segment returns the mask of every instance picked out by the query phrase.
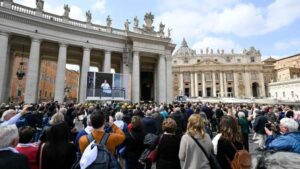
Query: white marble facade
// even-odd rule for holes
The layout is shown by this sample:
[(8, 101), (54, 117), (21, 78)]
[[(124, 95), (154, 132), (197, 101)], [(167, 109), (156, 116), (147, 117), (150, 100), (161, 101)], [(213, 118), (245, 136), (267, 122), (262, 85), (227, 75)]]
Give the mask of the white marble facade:
[[(79, 98), (78, 102), (84, 103), (86, 98), (87, 74), (90, 66), (100, 63), (100, 71), (107, 72), (115, 65), (120, 68), (120, 73), (131, 75), (131, 87), (130, 100), (135, 103), (140, 101), (141, 97), (140, 75), (142, 71), (160, 72), (159, 76), (155, 78), (154, 95), (154, 101), (161, 102), (172, 102), (172, 90), (171, 63), (171, 55), (176, 45), (171, 43), (170, 34), (164, 35), (164, 24), (159, 25), (159, 31), (154, 31), (153, 20), (155, 16), (150, 13), (146, 13), (143, 27), (139, 27), (139, 23), (138, 18), (134, 18), (134, 25), (131, 31), (127, 19), (126, 21), (124, 30), (113, 28), (113, 18), (107, 17), (107, 22), (105, 26), (94, 24), (92, 22), (92, 14), (88, 10), (86, 14), (86, 21), (80, 21), (69, 18), (70, 8), (65, 4), (63, 15), (51, 14), (43, 11), (43, 5), (44, 1), (38, 0), (36, 8), (31, 8), (17, 4), (12, 1), (5, 0), (0, 2), (0, 91), (0, 102), (7, 102), (9, 94), (10, 78), (12, 75), (11, 71), (12, 61), (15, 54), (22, 51), (19, 46), (25, 46), (25, 55), (29, 57), (25, 95), (25, 103), (36, 103), (38, 100), (38, 88), (40, 60), (45, 59), (50, 59), (58, 61), (55, 88), (55, 100), (63, 103), (64, 93), (65, 65), (68, 63), (76, 64), (80, 66)], [(148, 66), (149, 62), (153, 66)]]
[(248, 50), (244, 49), (243, 53), (235, 53), (233, 49), (228, 54), (222, 49), (214, 50), (209, 48), (201, 49), (199, 54), (194, 50), (189, 48), (184, 38), (181, 45), (181, 46), (175, 53), (172, 58), (173, 82), (174, 87), (173, 90), (174, 96), (181, 95), (185, 95), (191, 97), (237, 97), (241, 98), (260, 97), (265, 97), (265, 87), (263, 75), (263, 64), (261, 61), (261, 56), (260, 51), (252, 47)]
[(300, 101), (300, 78), (296, 78), (298, 79), (293, 79), (277, 82), (275, 82), (269, 83), (269, 94), (271, 98), (280, 100), (291, 101)]

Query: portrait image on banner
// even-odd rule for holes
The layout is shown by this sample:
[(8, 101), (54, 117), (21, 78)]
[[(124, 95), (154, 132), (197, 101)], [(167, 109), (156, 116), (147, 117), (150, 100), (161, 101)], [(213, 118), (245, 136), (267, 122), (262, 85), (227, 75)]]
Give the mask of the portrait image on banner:
[(87, 97), (93, 97), (94, 95), (94, 90), (95, 78), (94, 80), (95, 76), (95, 72), (88, 72), (87, 81)]
[(112, 97), (112, 93), (113, 79), (113, 74), (109, 73), (96, 73), (96, 77), (95, 86), (96, 90), (95, 91), (95, 97)]

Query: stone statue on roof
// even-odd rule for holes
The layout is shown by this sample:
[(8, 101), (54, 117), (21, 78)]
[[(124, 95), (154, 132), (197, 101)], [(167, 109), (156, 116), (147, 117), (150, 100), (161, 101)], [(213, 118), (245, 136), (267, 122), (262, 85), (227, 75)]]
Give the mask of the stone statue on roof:
[(66, 5), (65, 3), (64, 8), (64, 12), (63, 16), (69, 18), (70, 8), (67, 3)]
[(206, 54), (208, 54), (209, 50), (208, 46), (206, 49)]
[(217, 48), (217, 53), (220, 54), (220, 50), (218, 49)]
[(234, 49), (231, 49), (231, 53), (234, 54)]
[(203, 49), (202, 50), (201, 48), (200, 53), (203, 54)]
[(44, 1), (42, 0), (36, 0), (36, 9), (39, 11), (43, 11), (44, 3)]
[(112, 22), (112, 18), (111, 20), (110, 15), (108, 15), (106, 20), (107, 26), (107, 27), (111, 27)]
[(171, 36), (171, 33), (172, 29), (170, 28), (168, 28), (168, 38), (172, 37)]
[(211, 48), (210, 53), (213, 54), (213, 49), (212, 50)]
[(91, 23), (92, 15), (89, 9), (86, 13), (86, 21), (87, 23)]
[(163, 35), (164, 31), (165, 25), (161, 22), (160, 21), (159, 28), (159, 33), (162, 33)]
[(138, 16), (135, 16), (134, 21), (134, 28), (138, 28), (139, 22), (138, 18), (136, 17)]
[(221, 54), (224, 54), (224, 49), (221, 49)]
[(125, 23), (124, 24), (126, 32), (127, 31), (129, 31), (129, 25), (130, 23), (128, 19), (127, 18)]
[(154, 30), (154, 26), (152, 26), (154, 19), (154, 15), (150, 12), (148, 13), (146, 13), (144, 17), (144, 20), (145, 24), (143, 26), (143, 30), (149, 32), (153, 32)]

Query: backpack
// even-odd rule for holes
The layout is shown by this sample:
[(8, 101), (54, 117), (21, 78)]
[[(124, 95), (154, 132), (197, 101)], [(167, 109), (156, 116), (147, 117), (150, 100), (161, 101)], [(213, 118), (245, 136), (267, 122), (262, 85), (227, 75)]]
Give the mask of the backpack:
[(231, 143), (236, 151), (235, 155), (234, 156), (233, 160), (230, 161), (229, 158), (230, 164), (232, 169), (249, 169), (251, 168), (252, 160), (251, 154), (246, 150), (245, 149), (239, 150), (238, 151), (236, 147), (235, 147), (233, 143)]
[[(108, 139), (109, 135), (109, 133), (104, 133), (104, 134), (99, 144), (95, 143), (92, 145), (91, 146), (92, 150), (95, 146), (97, 146), (98, 152), (97, 156), (94, 162), (85, 169), (121, 169), (121, 167), (117, 160), (116, 159), (109, 151), (106, 146), (106, 143)], [(72, 166), (72, 169), (80, 169), (80, 160), (78, 160), (75, 165)], [(87, 135), (89, 142), (92, 142), (94, 139), (92, 134), (91, 133)]]

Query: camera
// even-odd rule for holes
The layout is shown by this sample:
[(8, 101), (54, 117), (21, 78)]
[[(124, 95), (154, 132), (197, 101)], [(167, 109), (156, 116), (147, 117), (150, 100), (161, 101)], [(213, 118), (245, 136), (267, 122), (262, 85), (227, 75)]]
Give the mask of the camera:
[(267, 129), (272, 130), (272, 123), (266, 123), (265, 126)]

